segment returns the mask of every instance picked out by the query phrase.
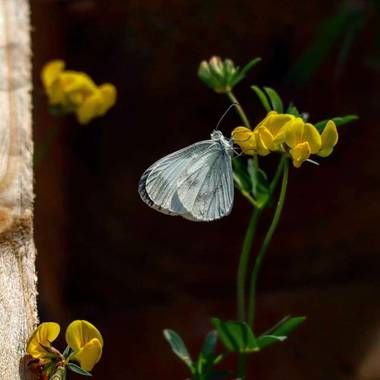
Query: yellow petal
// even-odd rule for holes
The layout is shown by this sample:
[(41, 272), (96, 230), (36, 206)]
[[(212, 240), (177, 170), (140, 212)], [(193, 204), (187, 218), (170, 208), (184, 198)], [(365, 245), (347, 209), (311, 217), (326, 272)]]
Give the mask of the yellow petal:
[(293, 148), (298, 144), (302, 143), (303, 141), (304, 128), (305, 124), (304, 121), (300, 118), (295, 118), (286, 124), (285, 139), (286, 144), (291, 148)]
[(101, 109), (100, 111), (102, 116), (105, 113), (116, 103), (117, 91), (115, 86), (109, 83), (105, 83), (98, 87), (102, 97)]
[(248, 128), (241, 126), (234, 129), (231, 134), (232, 140), (240, 147), (244, 154), (249, 155), (254, 155), (256, 152), (256, 141), (252, 130)]
[(273, 110), (269, 112), (268, 113), (266, 116), (254, 129), (259, 128), (259, 127), (267, 125), (269, 119), (279, 114), (275, 111)]
[(101, 95), (98, 92), (86, 98), (83, 102), (78, 108), (76, 112), (78, 121), (81, 124), (87, 124), (94, 118), (100, 115), (102, 107), (101, 105), (102, 101)]
[(318, 131), (312, 124), (308, 123), (306, 123), (304, 127), (304, 129), (303, 140), (308, 142), (310, 147), (311, 153), (312, 154), (319, 152), (322, 143), (321, 136)]
[(311, 150), (308, 142), (304, 142), (299, 144), (298, 144), (292, 149), (289, 152), (293, 160), (293, 165), (297, 168), (299, 168), (305, 160), (307, 160), (310, 156)]
[(272, 134), (268, 131), (268, 129), (262, 126), (256, 129), (255, 130), (256, 141), (257, 147), (257, 152), (262, 156), (266, 156), (269, 152), (274, 150), (275, 148), (274, 144), (273, 143), (273, 138)]
[(74, 351), (78, 351), (93, 339), (96, 338), (100, 343), (103, 347), (103, 339), (98, 329), (93, 325), (89, 322), (84, 320), (75, 320), (68, 326), (66, 330), (65, 337), (67, 343)]
[(47, 89), (51, 86), (51, 85), (58, 77), (60, 73), (64, 70), (65, 64), (63, 60), (54, 60), (49, 62), (42, 68), (41, 75), (41, 79), (46, 90)]
[(269, 131), (272, 135), (276, 144), (282, 144), (285, 140), (285, 128), (288, 122), (289, 122), (295, 118), (293, 115), (288, 114), (284, 114), (270, 113), (270, 115), (267, 119), (267, 121), (263, 124)]
[(86, 74), (81, 72), (73, 71), (64, 71), (60, 76), (61, 84), (64, 91), (66, 93), (81, 91), (88, 95), (92, 94), (97, 88), (95, 84), (91, 78)]
[(43, 359), (47, 352), (43, 347), (50, 347), (52, 342), (58, 337), (60, 331), (60, 327), (58, 323), (52, 322), (45, 322), (40, 324), (29, 339), (26, 350), (33, 358), (40, 359), (43, 363), (45, 360)]
[(331, 154), (335, 145), (337, 144), (338, 140), (338, 134), (337, 129), (335, 123), (331, 120), (329, 120), (324, 129), (321, 136), (322, 144), (320, 152), (318, 154), (319, 156), (326, 157)]
[(97, 338), (93, 338), (71, 357), (71, 359), (79, 362), (81, 368), (87, 371), (91, 371), (95, 365), (100, 359), (102, 354), (102, 344)]
[(256, 140), (257, 152), (259, 155), (264, 156), (268, 155), (270, 153), (270, 149), (273, 145), (273, 138), (268, 130), (264, 127), (259, 127), (261, 128), (255, 129), (254, 134)]
[(53, 82), (50, 86), (50, 87), (46, 89), (47, 94), (49, 98), (49, 103), (53, 105), (61, 105), (65, 106), (67, 102), (66, 97), (61, 85), (59, 78)]

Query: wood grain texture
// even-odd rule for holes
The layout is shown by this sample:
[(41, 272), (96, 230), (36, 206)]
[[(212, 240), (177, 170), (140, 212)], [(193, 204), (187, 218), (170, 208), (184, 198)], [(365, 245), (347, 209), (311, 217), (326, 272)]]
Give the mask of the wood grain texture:
[(0, 198), (0, 361), (0, 376), (1, 380), (28, 379), (28, 371), (22, 359), (25, 353), (25, 343), (37, 322), (36, 299), (35, 247), (33, 241), (33, 184), (32, 155), (33, 151), (31, 129), (31, 96), (30, 14), (28, 0), (0, 0)]

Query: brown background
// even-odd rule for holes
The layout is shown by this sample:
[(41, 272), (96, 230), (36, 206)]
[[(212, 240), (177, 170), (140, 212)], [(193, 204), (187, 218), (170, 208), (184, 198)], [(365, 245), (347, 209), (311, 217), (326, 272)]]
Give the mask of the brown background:
[[(307, 315), (307, 321), (288, 341), (251, 357), (250, 379), (280, 380), (380, 379), (380, 306), (379, 191), (380, 83), (378, 66), (374, 60), (379, 25), (374, 16), (373, 1), (349, 1), (346, 6), (368, 10), (368, 19), (363, 31), (355, 40), (345, 64), (338, 67), (339, 41), (311, 80), (304, 84), (285, 78), (299, 57), (312, 43), (323, 21), (339, 10), (340, 1), (228, 1), (224, 0), (168, 1), (151, 0), (67, 1), (32, 0), (34, 71), (34, 131), (37, 151), (55, 128), (60, 128), (48, 154), (36, 167), (36, 202), (35, 237), (38, 250), (40, 320), (55, 320), (64, 325), (77, 318), (90, 320), (103, 332), (105, 340), (104, 357), (94, 370), (94, 379), (183, 379), (188, 375), (183, 365), (173, 356), (162, 336), (162, 329), (170, 327), (181, 334), (195, 356), (210, 325), (210, 317), (235, 318), (235, 270), (242, 240), (250, 213), (248, 203), (238, 194), (232, 215), (215, 223), (194, 223), (156, 213), (141, 202), (137, 193), (137, 185), (141, 172), (155, 160), (172, 151), (207, 137), (228, 105), (227, 99), (212, 92), (196, 78), (198, 63), (214, 54), (232, 58), (240, 65), (259, 55), (264, 60), (235, 91), (254, 124), (265, 115), (249, 86), (253, 83), (274, 86), (288, 102), (292, 100), (315, 121), (331, 116), (358, 113), (361, 121), (341, 129), (340, 142), (334, 154), (317, 167), (305, 164), (300, 170), (291, 169), (288, 195), (283, 217), (260, 276), (257, 327), (264, 330), (285, 315)], [(39, 76), (42, 65), (53, 58), (64, 58), (69, 68), (86, 71), (99, 83), (107, 81), (114, 83), (120, 92), (117, 104), (106, 116), (85, 127), (77, 125), (74, 118), (57, 119), (49, 115)], [(223, 122), (222, 128), (227, 135), (240, 121), (232, 111)], [(263, 218), (263, 224), (269, 223), (270, 213)]]

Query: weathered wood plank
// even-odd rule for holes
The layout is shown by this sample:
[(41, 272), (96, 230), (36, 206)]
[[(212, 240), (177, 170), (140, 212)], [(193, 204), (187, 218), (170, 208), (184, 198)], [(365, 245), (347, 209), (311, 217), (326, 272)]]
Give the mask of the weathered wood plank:
[(36, 300), (35, 248), (33, 241), (33, 184), (32, 155), (33, 151), (31, 129), (31, 73), (29, 4), (27, 0), (0, 0), (0, 332), (0, 376), (1, 380), (27, 379), (27, 369), (19, 363), (25, 352), (25, 343), (37, 321)]

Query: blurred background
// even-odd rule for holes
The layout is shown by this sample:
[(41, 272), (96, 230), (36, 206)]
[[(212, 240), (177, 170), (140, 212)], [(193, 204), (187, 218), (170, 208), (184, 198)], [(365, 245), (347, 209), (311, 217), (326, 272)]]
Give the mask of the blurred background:
[[(49, 151), (35, 168), (35, 238), (38, 251), (39, 305), (41, 321), (54, 320), (64, 325), (74, 319), (88, 319), (100, 329), (105, 339), (104, 356), (94, 370), (94, 379), (186, 379), (188, 370), (173, 356), (162, 335), (163, 328), (172, 328), (181, 334), (194, 356), (198, 351), (214, 315), (227, 320), (236, 318), (235, 283), (237, 262), (250, 211), (250, 205), (237, 193), (233, 214), (215, 223), (192, 223), (177, 217), (166, 216), (149, 209), (138, 197), (137, 184), (142, 172), (158, 158), (208, 136), (229, 104), (226, 98), (213, 92), (198, 80), (196, 73), (200, 61), (215, 55), (232, 58), (240, 66), (259, 55), (263, 60), (234, 91), (255, 125), (265, 114), (249, 84), (268, 85), (277, 89), (286, 102), (292, 101), (314, 121), (356, 112), (361, 118), (358, 122), (340, 128), (340, 141), (333, 155), (322, 161), (319, 167), (305, 163), (301, 169), (291, 169), (287, 200), (280, 225), (269, 250), (259, 280), (257, 315), (257, 328), (264, 330), (286, 315), (307, 315), (307, 320), (287, 341), (250, 357), (250, 379), (277, 380), (380, 379), (380, 250), (379, 246), (380, 190), (379, 156), (380, 62), (380, 1), (311, 0), (307, 1), (217, 0), (97, 0), (31, 0), (34, 74), (34, 135), (36, 151), (49, 139), (53, 141)], [(72, 116), (57, 119), (50, 115), (40, 79), (40, 71), (44, 63), (55, 58), (65, 59), (68, 69), (86, 71), (97, 83), (112, 82), (118, 89), (118, 104), (104, 117), (81, 127)], [(226, 135), (241, 122), (232, 110), (220, 126)], [(257, 237), (262, 238), (272, 213), (267, 212)]]

